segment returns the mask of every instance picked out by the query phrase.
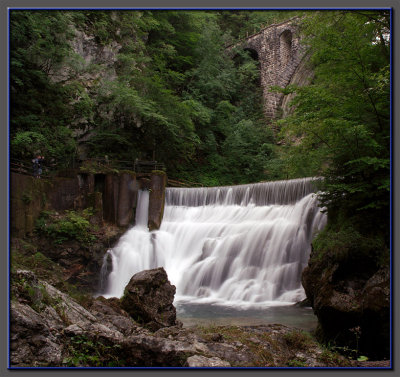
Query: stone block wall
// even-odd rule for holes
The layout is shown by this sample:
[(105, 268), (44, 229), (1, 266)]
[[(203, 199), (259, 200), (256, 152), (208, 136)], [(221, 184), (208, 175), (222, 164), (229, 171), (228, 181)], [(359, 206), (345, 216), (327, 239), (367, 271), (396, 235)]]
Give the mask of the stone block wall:
[(163, 215), (166, 180), (165, 172), (151, 173), (150, 179), (144, 177), (137, 179), (135, 173), (129, 172), (122, 172), (118, 174), (99, 174), (81, 173), (72, 178), (66, 178), (56, 177), (51, 179), (37, 179), (33, 177), (12, 172), (10, 186), (10, 228), (12, 236), (21, 237), (33, 233), (36, 221), (42, 210), (54, 210), (58, 211), (83, 209), (89, 207), (94, 209), (93, 223), (102, 225), (103, 221), (123, 227), (134, 224), (138, 190), (141, 188), (150, 190), (149, 217), (149, 230), (160, 228)]
[(260, 65), (261, 85), (263, 89), (264, 107), (264, 111), (266, 118), (270, 119), (276, 117), (279, 108), (282, 102), (283, 94), (272, 91), (270, 87), (277, 86), (285, 88), (289, 83), (292, 77), (300, 63), (304, 54), (304, 50), (301, 45), (299, 36), (295, 20), (289, 20), (278, 24), (272, 25), (249, 37), (242, 43), (242, 48), (256, 51), (259, 59)]
[(75, 199), (79, 196), (80, 188), (78, 178), (62, 178), (56, 177), (51, 180), (43, 179), (37, 179), (31, 176), (11, 172), (10, 177), (10, 230), (12, 236), (21, 237), (30, 234), (34, 231), (36, 219), (40, 216), (41, 211), (48, 209), (59, 211), (67, 209), (73, 209), (75, 205)]

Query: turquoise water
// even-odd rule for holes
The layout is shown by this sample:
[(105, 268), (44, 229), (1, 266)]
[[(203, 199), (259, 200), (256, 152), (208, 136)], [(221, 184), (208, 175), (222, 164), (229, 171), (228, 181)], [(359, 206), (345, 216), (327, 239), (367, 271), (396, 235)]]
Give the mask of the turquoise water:
[(301, 329), (310, 332), (314, 331), (317, 325), (317, 318), (310, 307), (298, 307), (293, 305), (277, 306), (273, 306), (261, 308), (249, 308), (241, 309), (233, 307), (209, 304), (198, 304), (177, 302), (175, 305), (177, 309), (177, 318), (181, 321), (185, 327), (190, 327), (198, 325), (204, 326), (215, 325), (227, 325), (248, 326), (272, 324), (280, 324)]

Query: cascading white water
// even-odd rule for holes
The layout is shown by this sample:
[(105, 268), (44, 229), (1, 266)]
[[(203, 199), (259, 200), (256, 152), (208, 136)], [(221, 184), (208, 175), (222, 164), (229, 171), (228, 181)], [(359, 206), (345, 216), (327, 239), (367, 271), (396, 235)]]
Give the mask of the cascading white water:
[(153, 249), (150, 241), (151, 235), (148, 230), (147, 226), (148, 218), (149, 194), (148, 190), (140, 190), (138, 193), (138, 203), (136, 211), (135, 226), (126, 232), (120, 239), (116, 247), (107, 251), (107, 255), (111, 256), (112, 266), (104, 292), (104, 297), (118, 296), (122, 296), (124, 288), (134, 273), (151, 268), (151, 261), (147, 260), (152, 253)]
[(188, 300), (192, 302), (213, 302), (232, 305), (265, 305), (292, 303), (305, 297), (301, 282), (301, 273), (308, 261), (312, 236), (325, 225), (326, 217), (320, 210), (311, 178), (226, 187), (181, 189), (167, 188), (163, 222), (159, 231), (148, 232), (146, 226), (147, 220), (148, 192), (140, 192), (136, 225), (121, 238), (116, 247), (109, 251), (112, 258), (112, 271), (109, 276), (106, 292), (101, 293), (106, 297), (121, 296), (132, 275), (142, 270), (164, 266), (171, 282), (177, 289), (175, 301)]

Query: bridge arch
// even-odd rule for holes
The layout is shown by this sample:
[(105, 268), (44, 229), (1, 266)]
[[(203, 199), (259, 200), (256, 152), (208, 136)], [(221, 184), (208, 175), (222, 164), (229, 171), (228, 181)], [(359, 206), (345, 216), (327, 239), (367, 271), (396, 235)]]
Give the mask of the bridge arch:
[(258, 32), (245, 38), (235, 45), (227, 46), (227, 50), (233, 53), (235, 48), (240, 48), (249, 51), (251, 56), (259, 61), (260, 75), (260, 81), (263, 92), (264, 106), (264, 113), (267, 119), (271, 119), (276, 117), (282, 104), (283, 97), (283, 93), (279, 93), (272, 88), (277, 87), (285, 88), (290, 82), (304, 55), (305, 50), (300, 43), (300, 36), (298, 32), (297, 17), (291, 19), (278, 24), (274, 24), (262, 29)]
[(291, 31), (287, 29), (280, 34), (279, 39), (279, 40), (280, 62), (282, 66), (286, 66), (290, 60), (292, 55), (292, 42), (293, 36)]
[(243, 50), (246, 52), (248, 52), (249, 56), (254, 60), (259, 61), (259, 54), (257, 50), (253, 48), (249, 47), (245, 47)]

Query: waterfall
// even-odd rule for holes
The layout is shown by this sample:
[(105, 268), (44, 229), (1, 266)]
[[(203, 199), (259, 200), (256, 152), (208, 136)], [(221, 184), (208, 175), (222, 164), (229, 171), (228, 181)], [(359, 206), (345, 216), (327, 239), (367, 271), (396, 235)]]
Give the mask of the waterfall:
[[(325, 225), (326, 217), (320, 210), (312, 178), (225, 187), (201, 188), (167, 188), (163, 223), (158, 231), (149, 232), (144, 225), (147, 221), (148, 192), (141, 192), (137, 214), (137, 225), (123, 235), (116, 246), (109, 252), (112, 259), (112, 271), (109, 276), (107, 288), (102, 294), (106, 297), (121, 296), (132, 275), (142, 270), (164, 266), (171, 282), (177, 289), (175, 300), (188, 300), (196, 302), (209, 302), (233, 305), (283, 304), (296, 302), (306, 297), (301, 284), (301, 273), (308, 261), (312, 236)], [(139, 222), (138, 216), (143, 216)]]
[(148, 226), (148, 219), (149, 197), (149, 192), (146, 190), (140, 190), (138, 193), (138, 197), (136, 214), (135, 221), (135, 229), (141, 229), (146, 230)]
[(101, 293), (104, 297), (122, 296), (123, 291), (133, 274), (143, 270), (153, 268), (153, 263), (149, 260), (149, 256), (153, 253), (153, 248), (151, 242), (151, 232), (150, 234), (147, 227), (149, 200), (149, 192), (146, 190), (139, 190), (138, 195), (137, 206), (135, 220), (135, 226), (126, 232), (119, 240), (117, 246), (107, 251), (111, 258), (112, 269), (108, 277), (108, 281), (105, 288)]

